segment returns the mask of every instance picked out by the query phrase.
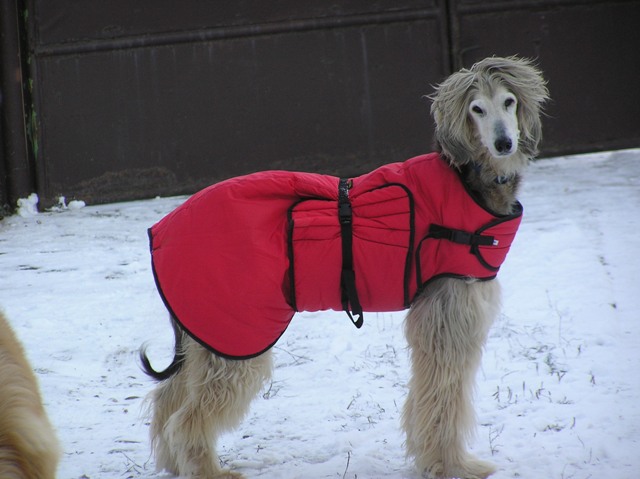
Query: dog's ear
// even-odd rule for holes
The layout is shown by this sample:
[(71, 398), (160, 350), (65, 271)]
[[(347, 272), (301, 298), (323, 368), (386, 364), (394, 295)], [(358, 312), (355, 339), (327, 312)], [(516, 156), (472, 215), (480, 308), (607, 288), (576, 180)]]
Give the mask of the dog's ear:
[(549, 92), (541, 72), (531, 60), (514, 57), (510, 57), (503, 59), (492, 59), (496, 62), (501, 64), (495, 69), (499, 71), (500, 79), (506, 86), (519, 100), (517, 113), (520, 132), (520, 142), (519, 149), (527, 158), (534, 158), (538, 153), (538, 146), (542, 137), (541, 115), (544, 102), (549, 99)]
[(472, 156), (474, 139), (470, 136), (474, 131), (467, 111), (475, 75), (468, 70), (464, 69), (453, 74), (442, 83), (436, 86), (434, 94), (428, 96), (432, 100), (431, 111), (435, 124), (435, 137), (438, 149), (453, 165), (459, 167), (473, 160)]

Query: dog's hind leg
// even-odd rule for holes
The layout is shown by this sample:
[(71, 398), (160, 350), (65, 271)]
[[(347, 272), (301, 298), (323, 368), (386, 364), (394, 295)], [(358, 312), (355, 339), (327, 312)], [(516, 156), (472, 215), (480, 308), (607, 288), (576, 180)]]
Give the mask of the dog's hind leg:
[(243, 476), (222, 469), (215, 449), (217, 440), (220, 434), (236, 427), (248, 411), (250, 403), (271, 376), (272, 360), (270, 351), (250, 360), (228, 360), (212, 354), (185, 334), (182, 339), (183, 357), (181, 366), (177, 372), (160, 384), (151, 395), (152, 413), (151, 433), (158, 471), (164, 469), (174, 474), (191, 478), (222, 479), (239, 478)]
[(411, 354), (412, 368), (408, 394), (403, 413), (403, 428), (406, 434), (407, 455), (414, 458), (417, 469), (428, 477), (444, 478), (484, 479), (494, 472), (494, 467), (490, 464), (477, 459), (467, 452), (466, 447), (474, 428), (475, 418), (472, 400), (476, 374), (489, 328), (497, 312), (499, 303), (499, 286), (496, 281), (475, 282), (447, 278), (434, 281), (414, 304), (406, 317), (405, 330)]

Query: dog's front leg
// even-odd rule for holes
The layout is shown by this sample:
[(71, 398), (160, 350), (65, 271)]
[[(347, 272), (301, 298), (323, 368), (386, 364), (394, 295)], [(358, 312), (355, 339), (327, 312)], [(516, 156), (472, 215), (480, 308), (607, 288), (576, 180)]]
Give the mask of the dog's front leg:
[(476, 423), (472, 400), (475, 377), (480, 361), (488, 330), (499, 307), (499, 286), (496, 281), (475, 282), (449, 278), (435, 280), (414, 303), (406, 318), (405, 331), (411, 354), (411, 375), (408, 395), (403, 413), (403, 425), (406, 435), (407, 455), (414, 458), (417, 469), (429, 477), (444, 478), (484, 479), (496, 470), (491, 464), (478, 460), (467, 452), (466, 445)]

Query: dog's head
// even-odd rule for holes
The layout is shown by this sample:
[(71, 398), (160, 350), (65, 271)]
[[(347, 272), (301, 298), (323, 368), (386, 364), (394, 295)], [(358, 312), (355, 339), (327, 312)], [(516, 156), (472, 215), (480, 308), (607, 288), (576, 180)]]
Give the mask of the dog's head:
[(541, 132), (540, 116), (543, 102), (548, 99), (548, 90), (540, 72), (531, 61), (515, 57), (502, 58), (490, 57), (475, 64), (469, 69), (463, 69), (453, 74), (436, 88), (435, 93), (430, 97), (433, 101), (431, 109), (436, 125), (436, 140), (445, 156), (457, 166), (472, 162), (489, 161), (495, 171), (505, 174), (516, 172), (530, 159), (537, 155)]

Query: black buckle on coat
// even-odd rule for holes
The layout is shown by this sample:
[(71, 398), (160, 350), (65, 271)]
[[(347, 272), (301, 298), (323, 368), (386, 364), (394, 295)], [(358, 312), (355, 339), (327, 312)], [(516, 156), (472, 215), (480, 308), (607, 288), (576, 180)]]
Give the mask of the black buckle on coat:
[(352, 220), (352, 211), (350, 203), (346, 202), (340, 202), (339, 204), (338, 211), (340, 223), (341, 225), (350, 224)]
[(431, 224), (429, 230), (429, 237), (437, 239), (445, 239), (460, 244), (474, 246), (492, 246), (496, 245), (495, 238), (492, 236), (477, 234), (433, 224)]

